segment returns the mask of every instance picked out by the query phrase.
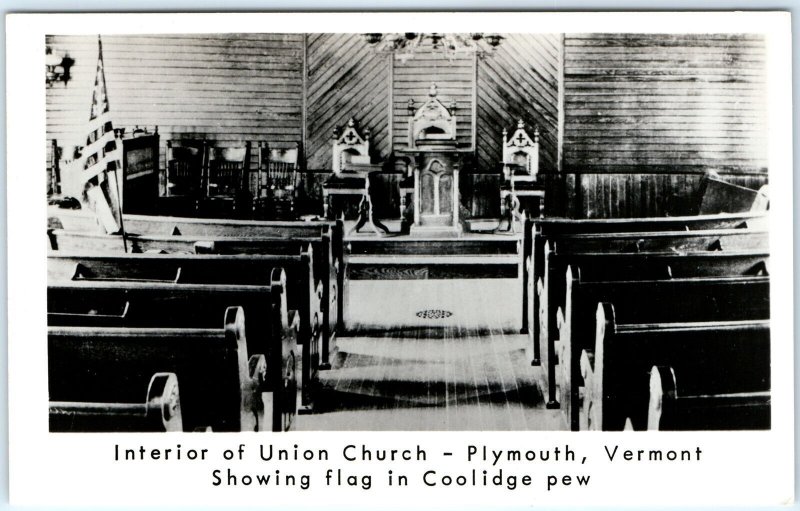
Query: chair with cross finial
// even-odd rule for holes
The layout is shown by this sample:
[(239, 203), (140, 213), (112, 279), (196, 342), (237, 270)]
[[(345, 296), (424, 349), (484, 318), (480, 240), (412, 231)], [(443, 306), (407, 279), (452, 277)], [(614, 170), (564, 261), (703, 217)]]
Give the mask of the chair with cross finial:
[(503, 128), (502, 153), (502, 161), (504, 178), (505, 182), (501, 190), (501, 201), (506, 201), (506, 195), (511, 194), (517, 198), (521, 205), (521, 209), (526, 211), (533, 217), (539, 217), (543, 211), (544, 195), (544, 190), (541, 183), (537, 181), (539, 170), (539, 129), (534, 127), (532, 138), (526, 130), (524, 122), (520, 119), (517, 124), (517, 128), (509, 138), (507, 129)]
[(539, 168), (539, 130), (535, 127), (533, 139), (528, 135), (523, 121), (519, 120), (516, 129), (509, 139), (507, 130), (503, 128), (503, 168), (506, 179), (513, 183), (521, 181), (536, 181)]
[(355, 119), (351, 117), (343, 128), (337, 127), (333, 130), (332, 145), (332, 169), (333, 173), (323, 185), (323, 215), (328, 218), (334, 218), (343, 213), (347, 216), (357, 215), (359, 203), (364, 194), (365, 180), (370, 173), (382, 171), (383, 163), (372, 163), (370, 151), (370, 129), (365, 129), (360, 132)]
[(332, 154), (332, 168), (334, 175), (338, 176), (343, 173), (356, 173), (364, 178), (370, 171), (380, 170), (381, 165), (372, 164), (370, 153), (370, 129), (364, 129), (362, 135), (357, 128), (354, 118), (351, 117), (342, 131), (338, 128), (334, 130)]

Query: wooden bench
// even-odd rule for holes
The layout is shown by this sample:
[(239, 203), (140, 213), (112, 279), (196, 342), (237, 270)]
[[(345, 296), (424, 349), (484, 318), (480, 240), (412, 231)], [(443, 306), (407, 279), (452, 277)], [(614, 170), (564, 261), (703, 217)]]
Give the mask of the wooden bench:
[(560, 254), (551, 250), (547, 241), (544, 280), (538, 280), (536, 290), (536, 302), (539, 306), (536, 316), (530, 321), (538, 323), (538, 339), (530, 335), (531, 350), (540, 356), (544, 387), (548, 393), (548, 406), (556, 409), (559, 405), (556, 394), (555, 377), (557, 360), (555, 349), (557, 314), (559, 306), (563, 309), (566, 297), (566, 270), (569, 265), (581, 268), (581, 278), (586, 281), (643, 280), (661, 280), (677, 278), (742, 276), (768, 275), (768, 254), (764, 252), (736, 252), (714, 251), (683, 254), (669, 253), (645, 253), (623, 254), (595, 253)]
[(568, 234), (552, 238), (555, 252), (573, 253), (580, 252), (597, 252), (624, 253), (673, 251), (679, 253), (718, 250), (767, 250), (769, 245), (768, 240), (768, 231), (751, 229), (717, 229), (719, 230), (699, 231), (628, 232), (614, 233)]
[[(537, 323), (529, 324), (529, 310), (538, 310), (535, 293), (537, 279), (543, 278), (544, 268), (544, 243), (549, 240), (553, 242), (561, 236), (574, 234), (639, 233), (724, 230), (759, 227), (763, 229), (766, 217), (764, 212), (748, 212), (746, 213), (700, 215), (672, 217), (620, 218), (596, 219), (575, 219), (554, 217), (543, 219), (525, 219), (523, 227), (523, 250), (524, 270), (523, 281), (525, 292), (523, 296), (523, 311), (524, 316), (523, 333), (534, 328), (534, 336), (538, 338)], [(642, 251), (657, 251), (657, 247), (647, 248), (642, 247)], [(538, 365), (538, 352), (534, 357), (533, 363)]]
[(62, 326), (48, 327), (49, 393), (51, 402), (72, 401), (105, 403), (110, 402), (137, 402), (153, 374), (160, 372), (174, 372), (180, 382), (182, 422), (185, 431), (204, 430), (209, 427), (214, 431), (256, 431), (272, 429), (265, 420), (262, 392), (266, 363), (263, 355), (248, 356), (245, 334), (244, 311), (239, 307), (232, 307), (225, 311), (223, 326), (215, 328), (147, 328)]
[[(128, 251), (134, 253), (205, 254), (295, 255), (305, 251), (312, 255), (315, 277), (321, 288), (321, 328), (322, 333), (321, 362), (323, 368), (330, 368), (330, 355), (335, 349), (335, 334), (340, 329), (341, 317), (344, 312), (343, 299), (344, 278), (340, 259), (334, 256), (331, 245), (326, 238), (269, 238), (252, 236), (244, 237), (161, 235), (127, 236), (126, 241)], [(120, 236), (110, 236), (99, 233), (76, 231), (65, 231), (57, 229), (49, 231), (52, 249), (72, 253), (123, 254), (125, 249)]]
[[(689, 231), (633, 232), (611, 232), (566, 234), (553, 233), (539, 236), (535, 242), (540, 245), (539, 256), (537, 261), (526, 260), (524, 281), (526, 290), (523, 299), (527, 308), (523, 330), (528, 331), (526, 327), (532, 312), (538, 311), (538, 296), (536, 296), (536, 282), (544, 277), (545, 268), (544, 255), (547, 244), (557, 253), (599, 253), (674, 252), (679, 253), (718, 250), (734, 250), (739, 251), (768, 249), (768, 231), (763, 230), (739, 228)], [(537, 350), (531, 357), (535, 365), (541, 361)], [(533, 337), (538, 338), (538, 324), (533, 322)], [(529, 280), (528, 275), (533, 275)]]
[(641, 324), (620, 324), (615, 318), (615, 306), (603, 301), (597, 307), (595, 345), (593, 350), (583, 350), (581, 357), (581, 371), (585, 386), (585, 395), (580, 414), (580, 430), (622, 430), (628, 417), (636, 430), (646, 427), (649, 402), (648, 388), (649, 372), (653, 365), (671, 366), (677, 373), (701, 375), (706, 381), (725, 389), (727, 394), (749, 391), (756, 385), (770, 389), (770, 343), (769, 320)]
[(146, 389), (142, 389), (142, 395), (146, 395), (144, 402), (119, 402), (51, 401), (49, 405), (49, 423), (51, 432), (160, 432), (183, 431), (183, 427), (177, 378), (174, 373), (156, 373), (150, 380)]
[[(343, 237), (343, 225), (341, 221), (265, 221), (159, 216), (125, 214), (124, 221), (126, 232), (134, 234), (163, 235), (177, 234), (191, 236), (222, 236), (303, 237), (316, 237), (321, 234), (329, 233), (333, 242), (341, 241)], [(50, 212), (50, 226), (71, 231), (102, 232), (93, 214), (87, 211), (65, 211), (59, 210)]]
[[(109, 281), (56, 281), (48, 284), (48, 322), (50, 326), (72, 326), (146, 328), (213, 328), (229, 307), (240, 306), (249, 319), (244, 338), (250, 355), (264, 355), (266, 377), (262, 391), (271, 392), (297, 386), (295, 375), (298, 355), (297, 336), (300, 325), (298, 314), (293, 314), (291, 324), (286, 306), (285, 275), (282, 270), (275, 270), (272, 286), (211, 285), (199, 284), (172, 284), (153, 282)], [(313, 367), (314, 354), (309, 346), (306, 355), (312, 361), (303, 368), (303, 403), (310, 403), (317, 374)], [(297, 400), (296, 395), (279, 396), (273, 418), (281, 417), (284, 413), (295, 414)]]
[(564, 308), (559, 307), (557, 315), (558, 336), (554, 344), (558, 362), (555, 374), (555, 383), (558, 400), (572, 430), (577, 430), (578, 422), (580, 375), (580, 355), (583, 349), (593, 349), (595, 329), (594, 320), (598, 302), (612, 302), (618, 311), (617, 320), (623, 323), (653, 323), (768, 319), (770, 314), (769, 295), (769, 277), (734, 277), (684, 278), (668, 280), (614, 281), (584, 282), (580, 279), (580, 268), (569, 266), (566, 272), (566, 295)]
[[(654, 366), (650, 372), (650, 394), (646, 429), (675, 431), (698, 430), (762, 430), (771, 428), (771, 398), (769, 389), (761, 390), (764, 386), (761, 380), (755, 380), (754, 390), (747, 392), (726, 393), (725, 389), (703, 375), (686, 371), (679, 376), (671, 366)], [(730, 374), (739, 374), (744, 361), (729, 367)]]

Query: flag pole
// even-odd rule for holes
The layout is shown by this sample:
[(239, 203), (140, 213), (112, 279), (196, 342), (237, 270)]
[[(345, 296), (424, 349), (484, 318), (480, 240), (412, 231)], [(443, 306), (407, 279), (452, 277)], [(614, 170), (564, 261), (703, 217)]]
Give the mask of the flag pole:
[[(115, 168), (114, 173), (116, 184), (117, 202), (118, 206), (120, 231), (122, 237), (124, 252), (128, 253), (127, 239), (124, 224), (123, 213), (122, 182), (124, 175), (122, 157), (115, 161)], [(110, 102), (108, 98), (105, 80), (104, 63), (102, 66), (103, 71), (102, 76), (102, 87), (105, 92), (106, 109), (110, 109)], [(114, 129), (115, 151), (122, 149), (121, 145), (122, 141), (120, 132)], [(98, 60), (103, 63), (102, 44), (101, 35), (98, 33)], [(108, 176), (106, 172), (106, 180)]]

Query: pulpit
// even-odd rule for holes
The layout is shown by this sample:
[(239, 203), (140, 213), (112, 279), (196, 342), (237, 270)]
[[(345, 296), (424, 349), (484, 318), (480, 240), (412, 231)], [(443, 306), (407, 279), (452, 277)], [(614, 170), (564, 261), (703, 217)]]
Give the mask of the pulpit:
[(401, 194), (405, 200), (405, 190), (413, 195), (413, 223), (411, 227), (411, 233), (457, 233), (461, 231), (459, 199), (459, 173), (462, 162), (462, 152), (458, 145), (456, 135), (457, 120), (454, 103), (448, 108), (437, 97), (437, 89), (434, 83), (430, 90), (428, 99), (419, 109), (415, 107), (413, 100), (409, 100), (409, 111), (413, 114), (409, 120), (408, 137), (408, 147), (396, 149), (397, 156), (408, 164), (409, 178), (401, 189)]

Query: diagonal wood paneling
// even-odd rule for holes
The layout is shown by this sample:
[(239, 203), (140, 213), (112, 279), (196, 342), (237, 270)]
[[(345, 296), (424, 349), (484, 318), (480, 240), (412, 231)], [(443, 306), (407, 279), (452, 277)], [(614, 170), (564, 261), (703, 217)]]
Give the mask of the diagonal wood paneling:
[(306, 153), (308, 169), (331, 169), (331, 139), (334, 128), (345, 124), (350, 117), (354, 117), (362, 131), (365, 127), (371, 130), (371, 146), (374, 158), (381, 161), (389, 155), (388, 124), (389, 63), (387, 55), (378, 53), (368, 46), (358, 34), (311, 34), (308, 39), (307, 102), (308, 111)]
[(451, 60), (440, 53), (420, 48), (413, 57), (404, 61), (395, 57), (393, 73), (393, 148), (406, 147), (408, 143), (408, 124), (410, 116), (407, 108), (409, 99), (413, 99), (418, 108), (427, 100), (431, 84), (436, 83), (438, 91), (437, 97), (448, 107), (452, 101), (456, 101), (457, 129), (457, 141), (468, 148), (472, 143), (472, 96), (474, 77), (473, 55), (468, 53), (458, 55)]
[(542, 172), (555, 172), (557, 165), (558, 109), (558, 74), (561, 45), (560, 34), (506, 34), (503, 43), (478, 61), (477, 88), (477, 163), (481, 172), (499, 170), (502, 153), (501, 145), (503, 126), (513, 133), (518, 119), (524, 119), (532, 137), (534, 124), (540, 129), (540, 168)]

